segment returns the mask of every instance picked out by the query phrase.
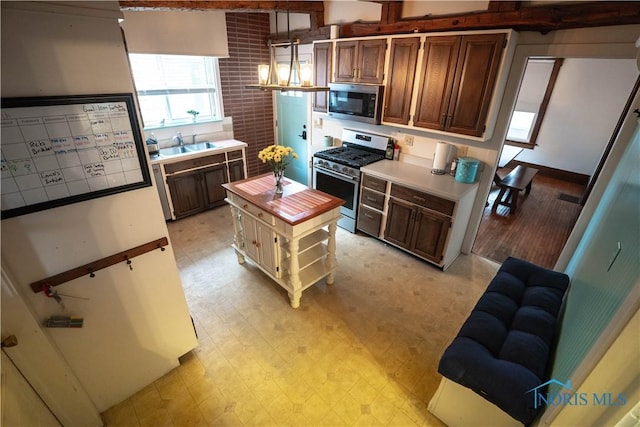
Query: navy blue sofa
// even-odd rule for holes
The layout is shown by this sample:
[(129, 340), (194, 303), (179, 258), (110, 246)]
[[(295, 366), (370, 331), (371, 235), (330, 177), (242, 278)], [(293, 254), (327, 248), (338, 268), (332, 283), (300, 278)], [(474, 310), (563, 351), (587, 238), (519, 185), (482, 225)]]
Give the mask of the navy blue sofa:
[(549, 380), (549, 366), (555, 343), (555, 337), (563, 298), (570, 282), (567, 275), (549, 270), (522, 260), (510, 257), (503, 264), (461, 328), (458, 334), (441, 357), (438, 370), (445, 377), (472, 390), (491, 402), (515, 419), (526, 425), (533, 421), (541, 408), (535, 408), (532, 390)]

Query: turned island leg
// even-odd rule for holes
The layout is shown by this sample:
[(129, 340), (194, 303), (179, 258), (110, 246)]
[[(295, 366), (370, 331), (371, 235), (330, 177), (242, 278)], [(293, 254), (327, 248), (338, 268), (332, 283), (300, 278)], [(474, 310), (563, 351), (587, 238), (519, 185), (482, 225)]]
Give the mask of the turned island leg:
[(337, 222), (333, 222), (328, 225), (329, 235), (327, 245), (327, 257), (326, 261), (327, 265), (327, 269), (331, 271), (330, 272), (326, 280), (326, 284), (330, 285), (334, 283), (335, 273), (335, 268), (337, 264), (336, 255), (336, 238), (335, 238), (337, 227)]
[(291, 290), (289, 294), (291, 306), (294, 308), (299, 308), (302, 292), (302, 285), (299, 274), (299, 261), (298, 257), (299, 243), (299, 239), (292, 239), (289, 244), (290, 254), (289, 286)]
[(237, 250), (243, 247), (244, 241), (244, 236), (242, 228), (241, 215), (241, 211), (236, 207), (230, 204), (230, 208), (233, 221), (234, 233), (234, 243), (233, 245), (239, 264), (244, 264), (245, 260), (244, 256)]

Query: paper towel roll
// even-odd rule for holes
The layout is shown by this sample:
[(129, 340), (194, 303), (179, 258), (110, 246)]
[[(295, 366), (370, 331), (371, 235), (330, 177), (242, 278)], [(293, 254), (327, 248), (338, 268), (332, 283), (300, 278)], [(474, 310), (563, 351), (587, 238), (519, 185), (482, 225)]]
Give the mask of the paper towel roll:
[(447, 167), (450, 145), (446, 143), (442, 142), (437, 142), (436, 149), (433, 161), (432, 169), (434, 170), (434, 173), (445, 172)]

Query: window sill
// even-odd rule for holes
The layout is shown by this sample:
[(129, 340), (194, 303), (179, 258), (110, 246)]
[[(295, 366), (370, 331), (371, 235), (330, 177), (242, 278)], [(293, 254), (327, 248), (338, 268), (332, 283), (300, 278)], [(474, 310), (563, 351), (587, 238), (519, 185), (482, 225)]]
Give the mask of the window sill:
[(206, 124), (219, 123), (224, 121), (224, 117), (220, 119), (213, 119), (209, 120), (205, 119), (194, 121), (190, 120), (186, 120), (181, 122), (172, 122), (171, 124), (161, 125), (152, 125), (144, 127), (144, 131), (155, 131), (161, 129), (166, 129), (197, 125)]

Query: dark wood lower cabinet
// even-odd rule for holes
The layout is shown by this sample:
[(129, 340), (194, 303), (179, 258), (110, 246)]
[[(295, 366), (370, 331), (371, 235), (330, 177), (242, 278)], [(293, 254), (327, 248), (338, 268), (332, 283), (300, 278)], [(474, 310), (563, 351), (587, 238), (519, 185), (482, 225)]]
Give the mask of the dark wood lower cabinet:
[(185, 217), (213, 207), (224, 204), (226, 193), (224, 189), (221, 185), (227, 182), (225, 164), (215, 166), (195, 171), (180, 173), (167, 177), (167, 182), (170, 189), (174, 211), (174, 215), (177, 219)]
[(201, 172), (188, 172), (167, 177), (167, 181), (172, 197), (175, 218), (181, 218), (198, 212), (203, 210), (203, 206), (202, 187), (200, 183)]
[(219, 165), (211, 168), (204, 169), (202, 173), (203, 177), (203, 185), (204, 207), (206, 209), (224, 204), (225, 204), (226, 191), (221, 185), (227, 182), (226, 171), (225, 165)]
[(451, 225), (451, 218), (413, 204), (390, 198), (388, 204), (388, 211), (384, 239), (417, 255), (437, 263), (442, 261), (448, 231)]
[(433, 261), (439, 263), (443, 260), (443, 255), (447, 234), (451, 224), (451, 218), (418, 207), (414, 223), (413, 238), (410, 250), (418, 255)]
[(229, 162), (228, 166), (229, 170), (229, 182), (234, 182), (245, 178), (244, 173), (244, 162), (241, 160), (237, 160), (235, 161)]

